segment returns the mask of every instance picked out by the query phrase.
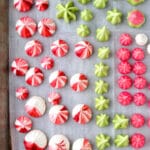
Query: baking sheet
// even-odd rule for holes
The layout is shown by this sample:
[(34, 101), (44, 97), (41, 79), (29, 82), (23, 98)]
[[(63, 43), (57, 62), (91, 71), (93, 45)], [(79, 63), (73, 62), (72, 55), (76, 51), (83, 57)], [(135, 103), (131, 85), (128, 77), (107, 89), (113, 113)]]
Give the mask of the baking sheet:
[[(95, 141), (95, 136), (100, 133), (104, 133), (110, 135), (113, 139), (116, 134), (123, 133), (131, 135), (132, 133), (139, 132), (146, 134), (146, 146), (141, 150), (149, 150), (150, 144), (150, 136), (148, 132), (149, 130), (146, 124), (142, 129), (137, 129), (130, 127), (125, 130), (114, 130), (112, 124), (108, 127), (104, 128), (98, 128), (95, 123), (95, 116), (102, 112), (106, 113), (112, 117), (117, 113), (123, 113), (130, 117), (133, 112), (140, 112), (146, 116), (147, 118), (150, 113), (150, 110), (148, 110), (147, 106), (137, 107), (134, 105), (127, 107), (121, 107), (117, 102), (116, 98), (118, 91), (116, 80), (118, 76), (116, 69), (115, 64), (118, 63), (114, 57), (115, 51), (119, 46), (117, 40), (120, 33), (125, 32), (132, 32), (133, 34), (141, 32), (145, 32), (150, 36), (149, 32), (150, 22), (147, 21), (143, 28), (139, 29), (132, 29), (127, 26), (126, 20), (124, 15), (124, 20), (122, 24), (117, 26), (113, 26), (108, 23), (105, 18), (107, 10), (109, 10), (115, 7), (121, 10), (125, 14), (134, 7), (128, 4), (125, 0), (110, 0), (107, 8), (103, 10), (99, 10), (94, 8), (91, 3), (85, 6), (78, 4), (75, 0), (75, 4), (81, 9), (88, 8), (93, 11), (95, 16), (93, 21), (86, 23), (81, 20), (78, 13), (78, 21), (70, 24), (65, 24), (63, 20), (58, 20), (54, 17), (56, 13), (55, 6), (60, 2), (67, 2), (67, 0), (50, 1), (50, 5), (49, 9), (44, 12), (39, 12), (34, 6), (31, 11), (24, 13), (20, 13), (13, 9), (13, 1), (9, 0), (9, 43), (10, 47), (9, 52), (9, 59), (10, 65), (14, 58), (19, 57), (25, 58), (29, 63), (31, 67), (35, 66), (40, 67), (43, 71), (45, 79), (42, 85), (38, 87), (33, 87), (26, 85), (24, 77), (17, 77), (10, 73), (9, 76), (9, 87), (10, 117), (11, 139), (12, 146), (12, 150), (23, 150), (23, 140), (25, 135), (17, 132), (14, 127), (14, 122), (17, 117), (21, 115), (27, 115), (24, 110), (24, 106), (25, 102), (21, 102), (16, 99), (15, 94), (15, 89), (20, 86), (26, 86), (30, 92), (30, 96), (36, 95), (45, 98), (47, 105), (47, 110), (44, 116), (38, 119), (32, 118), (33, 122), (33, 129), (40, 129), (46, 133), (48, 139), (55, 134), (62, 134), (66, 135), (69, 139), (71, 143), (78, 138), (83, 137), (89, 138), (93, 146), (93, 150), (96, 150)], [(62, 103), (68, 107), (70, 114), (69, 120), (64, 125), (58, 126), (54, 125), (49, 121), (48, 116), (48, 112), (50, 107), (51, 107), (47, 100), (48, 93), (55, 90), (49, 86), (48, 82), (48, 78), (51, 72), (60, 69), (64, 71), (68, 77), (69, 80), (73, 74), (80, 72), (87, 75), (89, 79), (90, 85), (85, 92), (77, 93), (73, 92), (69, 86), (69, 84), (64, 88), (60, 90), (56, 90), (62, 95)], [(111, 69), (110, 76), (104, 79), (110, 84), (110, 90), (105, 96), (111, 99), (111, 106), (109, 110), (99, 112), (95, 110), (94, 105), (94, 98), (97, 96), (94, 92), (94, 84), (97, 79), (94, 74), (94, 64), (99, 63), (100, 61), (97, 56), (97, 49), (102, 46), (109, 46), (112, 52), (110, 59), (103, 61), (110, 65)], [(44, 17), (48, 17), (54, 19), (58, 27), (56, 34), (52, 37), (48, 38), (41, 37), (38, 32), (31, 38), (27, 39), (23, 39), (19, 37), (15, 30), (15, 24), (18, 19), (24, 16), (29, 16), (33, 18), (37, 23)], [(76, 35), (76, 29), (81, 23), (87, 24), (90, 28), (92, 33), (89, 37), (83, 39), (89, 41), (93, 44), (94, 48), (94, 53), (90, 59), (85, 60), (81, 60), (77, 58), (74, 54), (74, 45), (82, 39)], [(74, 122), (71, 116), (71, 112), (73, 107), (78, 103), (83, 103), (87, 104), (92, 107), (93, 113), (93, 118), (91, 122), (85, 125), (80, 125)], [(57, 58), (52, 55), (50, 51), (50, 44), (55, 40), (60, 39), (60, 38), (64, 39), (69, 43), (70, 49), (69, 54), (63, 58)], [(43, 44), (44, 48), (44, 52), (40, 56), (35, 58), (31, 58), (26, 55), (24, 51), (24, 46), (26, 42), (33, 39), (39, 39)], [(113, 33), (109, 42), (101, 43), (96, 41), (95, 36), (95, 32), (97, 28), (103, 25), (107, 25)], [(55, 66), (52, 70), (48, 71), (43, 70), (40, 66), (40, 62), (41, 58), (47, 55), (53, 57), (55, 61)], [(137, 7), (142, 10), (146, 15), (147, 20), (149, 20), (150, 20), (149, 15), (148, 17), (149, 11), (150, 1), (148, 0), (144, 4)], [(146, 56), (145, 62), (149, 65), (149, 56)], [(113, 144), (108, 150), (113, 150), (117, 149)], [(149, 92), (145, 90), (147, 97), (150, 98)], [(148, 77), (150, 73), (149, 67), (146, 76)], [(129, 147), (128, 148), (124, 148), (124, 150), (129, 150), (133, 148)]]

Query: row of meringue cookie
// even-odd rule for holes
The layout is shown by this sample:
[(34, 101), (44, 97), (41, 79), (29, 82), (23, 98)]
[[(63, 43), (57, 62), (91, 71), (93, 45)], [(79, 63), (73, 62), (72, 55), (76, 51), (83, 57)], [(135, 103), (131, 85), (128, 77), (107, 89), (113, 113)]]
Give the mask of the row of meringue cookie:
[[(46, 110), (46, 104), (45, 100), (41, 97), (37, 96), (34, 96), (30, 97), (28, 101), (27, 101), (25, 105), (25, 109), (26, 113), (32, 117), (37, 118), (38, 118), (44, 115)], [(74, 121), (80, 124), (85, 124), (89, 122), (92, 118), (92, 111), (90, 107), (88, 105), (84, 104), (77, 104), (72, 110), (72, 117)], [(68, 120), (69, 116), (69, 112), (67, 107), (63, 105), (57, 105), (59, 104), (52, 106), (49, 111), (49, 119), (53, 124), (57, 124), (58, 125), (63, 124)]]
[[(20, 37), (21, 36), (23, 38), (29, 38), (33, 36), (36, 32), (37, 30), (37, 26), (35, 20), (28, 16), (23, 16), (25, 17), (21, 17), (18, 21), (17, 19), (16, 26), (16, 30)], [(38, 24), (38, 30), (41, 36), (42, 35), (44, 37), (49, 37), (53, 36), (56, 31), (57, 27), (53, 19), (47, 18), (43, 18)]]
[[(114, 143), (117, 148), (124, 148), (129, 146), (129, 143), (133, 148), (137, 149), (142, 148), (145, 144), (145, 136), (143, 134), (139, 133), (135, 133), (131, 135), (129, 139), (129, 136), (125, 134), (120, 134), (116, 135), (114, 139)], [(109, 135), (101, 133), (102, 134), (98, 134), (96, 137), (96, 143), (98, 150), (104, 150), (110, 147), (111, 145), (111, 137)]]
[[(61, 134), (57, 134), (52, 136), (49, 141), (49, 143), (45, 134), (45, 133), (39, 130), (33, 130), (28, 133), (27, 134), (24, 139), (24, 147), (27, 149), (45, 150), (47, 146), (48, 148), (48, 150), (59, 150), (57, 149), (64, 150), (70, 150), (70, 148), (71, 148), (69, 139), (65, 136)], [(80, 149), (92, 150), (92, 146), (90, 142), (87, 138), (80, 138), (74, 141), (72, 146), (72, 150), (82, 150)]]
[[(25, 76), (25, 80), (28, 85), (36, 87), (42, 84), (44, 79), (44, 75), (41, 69), (37, 67), (33, 67), (29, 69), (28, 65), (21, 64), (23, 68), (20, 69), (16, 64), (17, 63), (13, 63), (11, 69), (13, 73), (18, 75), (21, 76)], [(73, 75), (70, 80), (70, 85), (72, 89), (73, 90), (77, 92), (81, 92), (87, 89), (89, 82), (87, 76), (81, 73), (77, 73)], [(59, 89), (64, 87), (67, 83), (68, 79), (66, 75), (63, 71), (59, 70), (56, 70), (51, 73), (49, 77), (49, 84), (52, 88)]]
[[(74, 51), (76, 56), (81, 59), (85, 59), (90, 58), (94, 51), (94, 47), (93, 46), (90, 42), (86, 41), (81, 41), (77, 42), (74, 46)], [(59, 39), (54, 41), (50, 44), (50, 49), (52, 53), (55, 57), (63, 57), (67, 55), (69, 51), (69, 47), (68, 43), (64, 40), (63, 39)], [(26, 54), (31, 57), (36, 57), (40, 55), (43, 51), (44, 47), (43, 49), (43, 44), (38, 40), (32, 40), (30, 41), (29, 41), (25, 44), (24, 49)]]
[[(107, 94), (109, 89), (109, 83), (108, 83), (102, 79), (106, 78), (109, 74), (110, 68), (107, 64), (102, 61), (105, 60), (109, 59), (110, 55), (111, 52), (109, 47), (100, 47), (98, 50), (98, 55), (96, 55), (100, 58), (101, 62), (96, 64), (95, 65), (95, 72), (94, 70), (95, 75), (98, 79), (95, 83), (95, 92), (98, 96), (95, 99), (95, 109), (99, 111), (100, 112), (109, 108), (110, 104), (110, 100), (103, 96), (103, 94)], [(101, 150), (105, 150), (106, 148), (110, 146), (109, 139), (109, 137), (104, 135), (105, 134), (100, 134), (96, 136), (95, 141), (97, 149)], [(96, 115), (96, 125), (99, 127), (107, 127), (109, 124), (109, 119), (110, 119), (108, 115), (104, 114), (101, 113), (101, 114)]]
[(32, 0), (14, 0), (13, 7), (14, 5), (14, 8), (20, 12), (26, 12), (30, 10), (31, 10), (31, 9), (33, 6), (35, 2), (35, 7), (40, 11), (45, 11), (49, 6), (49, 1), (47, 0), (34, 0), (36, 1)]

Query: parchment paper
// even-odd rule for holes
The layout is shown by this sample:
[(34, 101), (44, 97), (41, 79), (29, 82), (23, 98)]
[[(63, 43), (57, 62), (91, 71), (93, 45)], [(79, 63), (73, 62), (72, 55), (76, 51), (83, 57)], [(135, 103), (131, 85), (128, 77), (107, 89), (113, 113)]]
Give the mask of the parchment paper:
[[(67, 2), (64, 0), (56, 0), (58, 1), (51, 0), (49, 9), (44, 12), (39, 12), (34, 6), (32, 10), (28, 12), (24, 13), (20, 13), (13, 8), (13, 1), (11, 0), (9, 2), (9, 43), (10, 47), (9, 52), (9, 59), (10, 65), (14, 58), (18, 57), (25, 58), (29, 63), (31, 67), (37, 66), (42, 69), (44, 73), (45, 79), (42, 85), (38, 87), (33, 87), (26, 85), (24, 77), (17, 77), (10, 72), (9, 79), (10, 124), (11, 130), (11, 136), (12, 150), (23, 150), (23, 140), (25, 135), (17, 132), (14, 127), (14, 122), (17, 117), (21, 115), (27, 115), (24, 110), (24, 106), (25, 102), (18, 101), (15, 96), (15, 91), (17, 87), (22, 86), (26, 86), (30, 92), (30, 96), (42, 96), (45, 100), (47, 104), (47, 110), (44, 116), (38, 119), (32, 118), (33, 122), (33, 129), (40, 129), (46, 133), (48, 139), (55, 134), (62, 134), (66, 135), (69, 139), (71, 143), (78, 138), (84, 137), (89, 138), (93, 146), (93, 150), (96, 150), (95, 141), (95, 136), (100, 133), (104, 133), (110, 135), (112, 138), (112, 143), (114, 138), (116, 134), (124, 133), (130, 135), (136, 132), (143, 133), (146, 137), (146, 146), (142, 150), (150, 150), (150, 133), (148, 128), (146, 125), (140, 129), (136, 129), (131, 127), (125, 130), (114, 130), (111, 122), (110, 127), (102, 128), (98, 128), (95, 123), (95, 118), (96, 114), (102, 113), (106, 113), (112, 117), (117, 113), (125, 113), (128, 117), (132, 114), (136, 112), (141, 112), (146, 118), (149, 117), (150, 109), (146, 106), (137, 107), (133, 104), (127, 107), (123, 107), (119, 105), (116, 98), (119, 91), (116, 81), (119, 75), (116, 70), (116, 64), (118, 63), (114, 55), (116, 50), (120, 47), (118, 41), (118, 36), (123, 32), (131, 32), (135, 35), (136, 33), (143, 32), (149, 34), (150, 21), (149, 12), (150, 0), (147, 0), (144, 4), (137, 7), (143, 11), (146, 15), (147, 21), (143, 28), (139, 29), (131, 29), (127, 24), (126, 19), (126, 15), (128, 11), (135, 7), (130, 6), (125, 0), (110, 0), (107, 8), (103, 10), (95, 9), (91, 3), (85, 6), (81, 5), (75, 1), (76, 6), (78, 6), (82, 11), (84, 8), (88, 8), (93, 11), (94, 15), (94, 20), (88, 23), (83, 22), (80, 18), (78, 13), (78, 21), (67, 24), (62, 20), (57, 20), (55, 16), (56, 12), (55, 6), (60, 2)], [(70, 116), (68, 121), (64, 125), (58, 126), (54, 125), (49, 121), (48, 116), (48, 112), (51, 106), (47, 101), (48, 93), (56, 90), (49, 86), (48, 82), (48, 78), (51, 72), (60, 69), (65, 72), (69, 79), (76, 73), (83, 73), (87, 75), (90, 83), (90, 85), (85, 92), (77, 93), (71, 90), (68, 83), (65, 88), (58, 90), (61, 94), (63, 99), (61, 104), (63, 104), (67, 106), (70, 112)], [(111, 103), (110, 109), (104, 111), (98, 112), (94, 107), (94, 100), (96, 96), (94, 92), (94, 84), (97, 79), (94, 74), (94, 64), (99, 63), (101, 60), (97, 56), (97, 49), (102, 46), (109, 46), (111, 49), (111, 58), (107, 60), (102, 61), (110, 65), (111, 69), (110, 74), (105, 80), (110, 84), (110, 90), (105, 96), (111, 99)], [(40, 36), (38, 32), (31, 38), (25, 39), (19, 37), (15, 30), (15, 24), (18, 19), (24, 16), (29, 16), (33, 18), (38, 23), (42, 18), (46, 17), (53, 18), (57, 25), (58, 29), (56, 33), (53, 37), (47, 38)], [(82, 23), (86, 24), (90, 27), (91, 31), (91, 35), (83, 40), (89, 40), (94, 47), (94, 53), (90, 59), (85, 60), (81, 60), (75, 56), (74, 51), (74, 45), (83, 38), (78, 37), (76, 33), (76, 28)], [(80, 125), (74, 122), (71, 116), (71, 112), (73, 107), (78, 103), (83, 103), (87, 104), (92, 107), (93, 114), (93, 118), (91, 122), (85, 125)], [(70, 49), (69, 54), (63, 58), (58, 58), (54, 57), (50, 51), (50, 44), (55, 40), (60, 39), (60, 38), (64, 39), (69, 43)], [(44, 52), (40, 56), (35, 58), (31, 58), (25, 54), (24, 47), (26, 42), (33, 39), (39, 39), (43, 44), (44, 48)], [(108, 23), (105, 18), (107, 10), (113, 9), (111, 8), (117, 8), (121, 10), (124, 14), (124, 22), (120, 25), (114, 26)], [(98, 42), (95, 38), (95, 32), (97, 28), (103, 25), (107, 25), (112, 32), (111, 41), (103, 43)], [(55, 66), (52, 70), (48, 71), (43, 70), (40, 65), (40, 59), (45, 56), (50, 56), (54, 58), (55, 62)], [(148, 69), (146, 75), (145, 75), (150, 82), (150, 68), (149, 66), (150, 62), (148, 54), (145, 60)], [(149, 90), (143, 90), (146, 94), (149, 99), (150, 97)], [(117, 150), (113, 143), (112, 146), (107, 150)], [(131, 146), (126, 148), (122, 148), (125, 150), (132, 150)], [(131, 92), (134, 93), (136, 92), (135, 88), (132, 88)], [(136, 45), (132, 45), (133, 48)]]

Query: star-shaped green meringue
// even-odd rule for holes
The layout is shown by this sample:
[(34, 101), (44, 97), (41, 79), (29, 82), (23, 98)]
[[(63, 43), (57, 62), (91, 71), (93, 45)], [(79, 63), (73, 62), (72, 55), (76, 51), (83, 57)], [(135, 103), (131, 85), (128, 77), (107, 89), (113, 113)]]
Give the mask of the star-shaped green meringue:
[(88, 26), (87, 25), (81, 24), (77, 29), (77, 34), (81, 37), (86, 37), (90, 34), (90, 30)]
[(108, 47), (100, 47), (98, 50), (98, 57), (101, 59), (108, 59), (110, 56), (110, 48)]
[(100, 110), (99, 111), (108, 109), (110, 104), (110, 100), (104, 97), (105, 96), (101, 96), (97, 98), (95, 98), (95, 106), (96, 110)]
[(107, 93), (109, 88), (109, 84), (106, 82), (102, 80), (98, 80), (97, 82), (96, 80), (95, 87), (95, 93), (99, 94), (103, 94)]
[(97, 126), (101, 127), (105, 127), (109, 125), (109, 119), (110, 117), (106, 114), (100, 114), (96, 116), (96, 122)]
[(109, 71), (110, 67), (107, 65), (101, 62), (102, 63), (96, 64), (95, 65), (95, 75), (98, 77), (104, 77), (108, 76)]
[(105, 134), (100, 134), (96, 136), (96, 145), (98, 150), (104, 150), (109, 147), (110, 147), (110, 136), (109, 136)]
[(62, 4), (58, 4), (56, 7), (57, 11), (58, 9), (57, 18), (60, 19), (64, 19), (64, 21), (68, 23), (72, 21), (76, 21), (76, 13), (79, 9), (76, 7), (74, 5), (73, 1), (70, 1), (64, 5)]
[(115, 129), (126, 129), (127, 128), (129, 123), (129, 119), (123, 114), (116, 114), (113, 119), (113, 121), (112, 121)]
[(116, 25), (121, 23), (122, 21), (122, 12), (120, 12), (120, 11), (116, 9), (114, 9), (107, 11), (107, 13), (106, 20), (110, 22), (111, 24)]
[(114, 140), (114, 144), (117, 145), (115, 146), (119, 148), (120, 147), (127, 147), (129, 144), (129, 136), (125, 134), (120, 134), (116, 136)]
[(78, 0), (78, 2), (82, 4), (86, 4), (90, 2), (92, 0)]
[(81, 15), (80, 15), (82, 20), (87, 21), (91, 21), (93, 19), (93, 15), (92, 11), (88, 9), (83, 9), (85, 10), (81, 11)]
[(101, 42), (105, 42), (109, 40), (110, 38), (110, 34), (111, 34), (109, 30), (106, 26), (104, 26), (102, 27), (97, 29), (96, 32), (96, 36), (97, 40)]
[(93, 4), (94, 6), (95, 7), (99, 9), (102, 9), (106, 7), (107, 5), (108, 0), (94, 0)]
[(144, 0), (127, 0), (128, 2), (129, 3), (134, 6), (144, 3)]

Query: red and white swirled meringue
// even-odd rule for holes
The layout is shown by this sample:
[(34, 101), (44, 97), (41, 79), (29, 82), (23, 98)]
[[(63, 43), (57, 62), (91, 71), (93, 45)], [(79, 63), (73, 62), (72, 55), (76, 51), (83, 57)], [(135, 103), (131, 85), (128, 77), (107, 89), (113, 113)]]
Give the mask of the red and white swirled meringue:
[(62, 88), (66, 85), (67, 81), (67, 77), (63, 71), (57, 70), (59, 71), (55, 71), (50, 74), (49, 79), (49, 83), (51, 87), (58, 89)]
[(11, 71), (17, 76), (25, 76), (25, 75), (29, 68), (28, 62), (24, 59), (22, 58), (18, 58), (14, 59), (14, 61), (12, 63), (11, 67)]
[(32, 40), (28, 42), (25, 44), (25, 51), (28, 56), (33, 57), (39, 56), (43, 51), (43, 47), (41, 42), (38, 40)]
[(56, 31), (57, 28), (55, 23), (52, 19), (48, 18), (43, 18), (38, 24), (38, 30), (40, 34), (41, 35), (45, 37), (49, 37), (53, 35)]
[(59, 124), (63, 124), (68, 120), (69, 114), (69, 112), (66, 106), (62, 105), (56, 105), (52, 107), (49, 112), (49, 117), (50, 121), (54, 124), (61, 125)]
[(22, 12), (26, 12), (28, 11), (32, 8), (34, 1), (32, 0), (14, 0), (14, 9), (15, 7), (18, 11)]
[(53, 58), (52, 58), (48, 56), (44, 57), (41, 59), (41, 67), (47, 70), (49, 70), (53, 68), (54, 66), (54, 62)]
[(79, 104), (75, 106), (72, 111), (72, 116), (75, 122), (79, 123), (80, 124), (85, 124), (89, 122), (92, 118), (92, 111), (90, 107), (88, 105), (84, 104)]
[(24, 144), (25, 150), (45, 150), (47, 146), (47, 138), (45, 134), (46, 133), (41, 132), (43, 131), (37, 130), (33, 130), (28, 133), (26, 135), (24, 139)]
[(59, 93), (55, 92), (51, 92), (50, 94), (49, 92), (48, 99), (48, 103), (49, 101), (52, 105), (56, 105), (60, 104), (61, 99), (61, 95)]
[(26, 100), (28, 98), (29, 94), (29, 92), (27, 88), (25, 87), (20, 87), (16, 89), (16, 98), (20, 100)]
[(48, 150), (69, 150), (70, 148), (70, 143), (67, 137), (61, 134), (57, 134), (57, 135), (52, 136), (50, 140), (49, 139)]
[(25, 111), (31, 116), (37, 118), (43, 116), (46, 110), (46, 105), (45, 101), (42, 97), (36, 96), (34, 96), (30, 98), (25, 105)]
[(76, 56), (82, 59), (85, 59), (90, 57), (93, 53), (93, 47), (91, 43), (87, 41), (81, 41), (76, 44), (75, 45), (75, 49), (74, 49)]
[(44, 11), (49, 7), (49, 3), (48, 0), (36, 0), (35, 3), (36, 8), (40, 11)]
[(34, 68), (30, 68), (27, 72), (25, 78), (25, 80), (28, 85), (35, 86), (40, 86), (38, 85), (42, 84), (43, 80), (44, 80), (44, 76), (42, 71), (40, 71), (42, 70), (36, 67), (32, 67)]
[(90, 142), (87, 138), (80, 138), (75, 141), (74, 142), (72, 148), (72, 150), (92, 150), (92, 146)]
[(17, 131), (21, 133), (26, 133), (31, 130), (32, 126), (32, 122), (31, 119), (25, 116), (21, 116), (19, 117), (15, 120), (15, 124), (14, 124)]
[(27, 17), (23, 17), (19, 19), (16, 23), (16, 30), (19, 35), (20, 36), (24, 38), (28, 38), (33, 36), (35, 33), (37, 29), (37, 26), (34, 20), (30, 17), (26, 16)]
[(70, 81), (70, 85), (73, 90), (77, 92), (81, 92), (85, 90), (88, 86), (89, 83), (87, 78), (86, 75), (85, 75), (81, 73), (78, 73), (72, 76)]
[(68, 52), (69, 51), (69, 47), (66, 41), (65, 41), (61, 39), (54, 41), (51, 45), (51, 50), (54, 56), (55, 55), (57, 57), (61, 57), (65, 56)]

